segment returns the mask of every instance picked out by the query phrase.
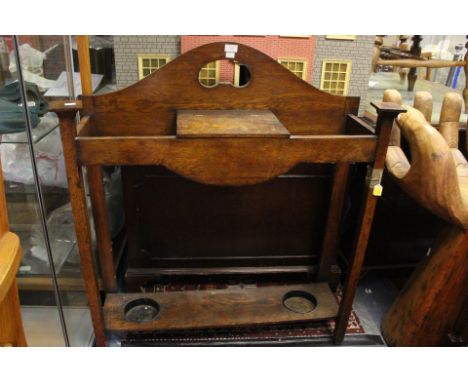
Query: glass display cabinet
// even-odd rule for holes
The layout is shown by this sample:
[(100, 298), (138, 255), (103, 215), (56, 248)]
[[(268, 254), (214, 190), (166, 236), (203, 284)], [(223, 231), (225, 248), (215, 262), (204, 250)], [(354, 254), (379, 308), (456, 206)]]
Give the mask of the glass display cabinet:
[[(0, 120), (0, 152), (5, 184), (8, 212), (11, 230), (19, 235), (24, 253), (18, 276), (18, 282), (26, 335), (29, 345), (86, 346), (93, 343), (94, 337), (80, 267), (63, 158), (63, 153), (57, 116), (47, 111), (48, 101), (77, 96), (80, 92), (79, 75), (73, 67), (77, 52), (73, 48), (73, 38), (68, 36), (18, 36), (2, 35), (0, 39), (0, 106), (3, 116)], [(107, 44), (103, 55), (98, 48), (94, 65), (97, 72), (97, 89), (112, 88), (113, 76), (113, 51), (110, 39), (96, 37), (96, 44)], [(109, 170), (108, 183), (109, 189), (119, 189), (118, 172)], [(117, 222), (114, 226), (120, 247), (124, 246), (124, 235), (120, 234), (121, 226)], [(119, 222), (124, 218), (118, 215), (119, 208), (114, 208), (117, 213), (113, 215)], [(118, 198), (113, 198), (108, 192), (112, 205), (118, 204)], [(25, 95), (27, 107), (22, 104)]]

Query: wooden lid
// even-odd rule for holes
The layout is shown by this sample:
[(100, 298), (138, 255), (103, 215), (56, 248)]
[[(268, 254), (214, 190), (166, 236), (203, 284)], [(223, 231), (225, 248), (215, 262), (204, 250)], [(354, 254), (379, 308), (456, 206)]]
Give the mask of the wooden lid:
[(224, 137), (229, 138), (254, 137), (288, 138), (290, 133), (270, 110), (177, 110), (177, 136), (181, 138), (220, 138)]

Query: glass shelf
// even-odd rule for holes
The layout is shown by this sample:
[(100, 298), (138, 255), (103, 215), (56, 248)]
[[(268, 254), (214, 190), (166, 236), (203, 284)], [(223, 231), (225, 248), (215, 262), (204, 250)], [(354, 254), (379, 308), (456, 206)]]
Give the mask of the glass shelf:
[[(41, 122), (33, 129), (33, 139), (35, 144), (39, 142), (46, 137), (51, 133), (59, 126), (59, 122), (57, 117), (55, 113), (48, 113), (41, 118)], [(26, 131), (17, 133), (5, 134), (0, 135), (1, 138), (0, 143), (3, 144), (28, 144), (28, 139)]]
[[(34, 230), (41, 233), (41, 227), (37, 224), (11, 224), (11, 230), (17, 234), (20, 238), (23, 251), (23, 257), (18, 275), (20, 277), (24, 276), (43, 275), (50, 274), (50, 270), (49, 263), (38, 257), (33, 255), (31, 237)], [(79, 258), (76, 241), (61, 241), (60, 246), (60, 253), (63, 254), (61, 259), (54, 259), (55, 266), (57, 275), (63, 276), (78, 277), (80, 276)], [(54, 254), (59, 252), (53, 248), (51, 249)], [(58, 243), (54, 243), (52, 237), (51, 244), (53, 246)], [(74, 226), (70, 226), (69, 229), (73, 230)]]
[[(7, 196), (13, 195), (36, 196), (36, 189), (34, 184), (27, 184), (9, 181), (5, 181), (5, 192)], [(53, 195), (68, 195), (68, 190), (60, 187), (50, 186), (42, 186), (44, 194), (48, 196)]]

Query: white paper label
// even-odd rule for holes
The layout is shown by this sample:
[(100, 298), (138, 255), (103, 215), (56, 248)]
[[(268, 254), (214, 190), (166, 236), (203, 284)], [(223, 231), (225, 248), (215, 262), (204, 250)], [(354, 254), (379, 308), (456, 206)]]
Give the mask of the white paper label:
[(225, 44), (226, 59), (227, 58), (235, 58), (235, 54), (237, 53), (238, 49), (238, 45), (232, 44)]
[(225, 44), (225, 52), (230, 52), (237, 53), (238, 49), (238, 45), (234, 44)]

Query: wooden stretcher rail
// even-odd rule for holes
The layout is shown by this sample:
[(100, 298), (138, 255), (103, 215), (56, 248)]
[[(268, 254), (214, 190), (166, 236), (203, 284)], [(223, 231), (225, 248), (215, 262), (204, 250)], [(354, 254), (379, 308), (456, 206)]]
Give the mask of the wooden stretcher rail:
[[(135, 331), (201, 329), (206, 328), (269, 324), (275, 324), (327, 319), (337, 317), (338, 305), (327, 283), (293, 285), (250, 288), (244, 288), (236, 287), (224, 289), (173, 292), (137, 293), (124, 293), (108, 294), (104, 308), (104, 312), (106, 329), (112, 331)], [(159, 317), (153, 321), (147, 322), (134, 322), (126, 320), (124, 314), (126, 305), (131, 301), (138, 299), (150, 299), (159, 303), (160, 311)], [(303, 291), (313, 296), (317, 302), (316, 308), (309, 312), (300, 313), (289, 310), (283, 303), (286, 294), (292, 291)]]
[(236, 267), (193, 267), (189, 268), (185, 267), (178, 267), (166, 268), (162, 267), (158, 268), (133, 268), (127, 272), (127, 277), (134, 277), (138, 276), (142, 278), (148, 275), (154, 280), (154, 275), (195, 275), (199, 276), (214, 275), (230, 275), (267, 274), (281, 274), (304, 273), (315, 274), (317, 271), (317, 267), (312, 265), (290, 265), (288, 266), (262, 266), (260, 270), (259, 267), (240, 266)]
[(459, 61), (437, 60), (406, 60), (400, 59), (390, 60), (380, 59), (377, 61), (377, 65), (393, 65), (403, 67), (408, 67), (412, 68), (421, 67), (437, 68), (450, 67), (455, 67), (459, 66), (462, 67), (465, 65), (465, 61)]
[(203, 149), (215, 152), (223, 152), (227, 149), (240, 155), (247, 155), (258, 152), (262, 152), (266, 155), (268, 149), (275, 150), (274, 155), (281, 154), (284, 158), (276, 158), (280, 161), (292, 163), (301, 161), (311, 163), (350, 162), (369, 162), (373, 160), (377, 139), (372, 135), (355, 136), (339, 135), (318, 135), (316, 136), (292, 136), (288, 140), (274, 141), (262, 138), (204, 139), (190, 140), (178, 139), (174, 136), (134, 137), (78, 137), (76, 141), (79, 161), (82, 165), (148, 165), (163, 164), (166, 160), (170, 161), (169, 154), (175, 158), (180, 159), (194, 156), (190, 151)]
[(253, 184), (268, 180), (285, 173), (299, 163), (337, 163), (372, 162), (376, 151), (377, 138), (373, 136), (323, 136), (293, 136), (287, 139), (249, 138), (214, 138), (182, 139), (171, 136), (147, 137), (100, 137), (92, 138), (78, 137), (76, 141), (79, 164), (87, 166), (100, 165), (162, 165), (180, 175), (201, 183), (216, 185), (231, 185), (235, 186)]

